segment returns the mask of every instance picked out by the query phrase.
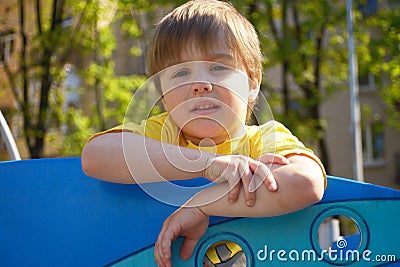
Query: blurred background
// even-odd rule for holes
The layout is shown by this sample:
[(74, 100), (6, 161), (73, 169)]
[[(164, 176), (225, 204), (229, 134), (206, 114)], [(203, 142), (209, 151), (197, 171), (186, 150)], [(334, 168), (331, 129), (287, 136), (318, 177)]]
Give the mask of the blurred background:
[[(0, 0), (0, 109), (9, 125), (23, 159), (33, 158), (79, 156), (82, 148), (92, 134), (121, 124), (131, 97), (147, 78), (144, 56), (147, 43), (156, 23), (172, 9), (186, 1), (136, 0)], [(260, 36), (264, 58), (264, 79), (261, 87), (274, 113), (275, 119), (283, 123), (320, 157), (330, 175), (354, 179), (354, 171), (348, 61), (348, 36), (346, 20), (346, 0), (231, 0), (232, 4), (252, 22)], [(355, 0), (352, 7), (354, 14), (353, 29), (359, 91), (357, 95), (360, 105), (363, 179), (368, 182), (400, 189), (400, 0)], [(11, 160), (3, 137), (0, 141), (0, 161)], [(138, 103), (138, 109), (146, 109), (146, 103)]]

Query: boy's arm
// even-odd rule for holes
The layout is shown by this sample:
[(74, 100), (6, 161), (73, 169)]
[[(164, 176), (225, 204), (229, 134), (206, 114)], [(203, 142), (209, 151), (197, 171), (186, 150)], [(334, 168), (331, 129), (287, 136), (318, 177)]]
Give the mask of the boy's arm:
[[(160, 233), (155, 248), (155, 257), (160, 266), (170, 266), (171, 262), (170, 247), (172, 241), (180, 236), (184, 236), (185, 240), (181, 250), (181, 257), (185, 259), (189, 258), (198, 240), (205, 231), (202, 226), (208, 221), (208, 215), (240, 217), (264, 217), (280, 215), (295, 211), (304, 208), (321, 200), (324, 190), (324, 175), (319, 165), (309, 157), (300, 155), (295, 155), (288, 157), (291, 162), (289, 165), (273, 165), (272, 171), (279, 186), (278, 191), (273, 193), (268, 192), (264, 186), (259, 187), (256, 193), (257, 201), (253, 207), (247, 207), (244, 202), (243, 198), (243, 194), (239, 193), (239, 201), (229, 205), (226, 195), (222, 198), (216, 199), (220, 194), (226, 190), (228, 185), (225, 183), (203, 190), (190, 200), (185, 207), (179, 209), (166, 220)], [(187, 217), (189, 214), (193, 214), (190, 221)]]
[[(267, 190), (265, 186), (260, 186), (257, 190), (256, 195), (257, 201), (254, 207), (249, 208), (244, 205), (243, 201), (236, 202), (227, 206), (226, 196), (216, 201), (209, 203), (213, 196), (218, 196), (220, 190), (224, 191), (227, 184), (221, 184), (198, 193), (195, 197), (190, 200), (190, 206), (199, 206), (203, 212), (209, 215), (236, 217), (264, 217), (280, 215), (292, 212), (301, 209), (317, 202), (322, 198), (324, 191), (324, 182), (325, 178), (320, 166), (312, 159), (306, 156), (300, 155), (291, 155), (288, 158), (292, 164), (284, 165), (280, 165), (274, 164), (271, 169), (274, 176), (279, 186), (278, 190), (272, 194)], [(242, 200), (244, 194), (239, 194), (239, 200)]]
[[(212, 154), (191, 149), (181, 148), (177, 146), (164, 143), (137, 134), (124, 132), (102, 134), (88, 142), (83, 149), (81, 157), (83, 172), (89, 176), (106, 181), (125, 184), (156, 182), (166, 180), (177, 180), (188, 179), (202, 176), (202, 173), (206, 163), (205, 159), (200, 157), (212, 157)], [(175, 165), (179, 160), (179, 165), (184, 165), (186, 168), (179, 168)]]
[[(120, 183), (146, 183), (167, 180), (183, 180), (203, 176), (212, 181), (228, 181), (229, 187), (223, 195), (227, 193), (231, 202), (237, 201), (240, 185), (243, 184), (244, 189), (244, 198), (248, 206), (254, 205), (255, 199), (255, 194), (252, 189), (253, 174), (265, 180), (265, 184), (271, 192), (277, 190), (275, 179), (267, 166), (259, 161), (240, 155), (216, 156), (211, 153), (182, 147), (165, 143), (133, 133), (121, 132), (101, 135), (91, 140), (83, 149), (81, 158), (84, 174), (106, 181)], [(270, 154), (265, 156), (268, 163), (288, 164), (287, 160), (282, 156)]]

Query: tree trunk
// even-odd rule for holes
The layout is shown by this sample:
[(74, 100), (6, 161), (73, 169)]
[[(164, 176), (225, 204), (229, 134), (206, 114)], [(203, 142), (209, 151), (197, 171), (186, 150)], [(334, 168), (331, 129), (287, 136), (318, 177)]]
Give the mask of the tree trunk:
[[(30, 103), (36, 99), (29, 99), (29, 90), (35, 90), (30, 88), (29, 87), (29, 78), (26, 62), (26, 54), (27, 42), (24, 34), (22, 36), (22, 56), (21, 67), (23, 74), (23, 85), (24, 97), (22, 110), (24, 117), (24, 131), (31, 158), (41, 158), (44, 154), (44, 142), (47, 131), (47, 127), (49, 103), (49, 97), (53, 82), (53, 78), (51, 73), (52, 59), (57, 48), (58, 37), (60, 33), (63, 12), (65, 1), (63, 0), (53, 0), (52, 9), (51, 23), (49, 31), (50, 36), (50, 40), (45, 41), (42, 46), (43, 50), (42, 57), (40, 61), (40, 95), (38, 107), (36, 112), (31, 108), (37, 106)], [(21, 32), (24, 33), (24, 5), (22, 0), (20, 0), (20, 22)], [(42, 27), (39, 13), (36, 21), (37, 25), (38, 33), (42, 34)], [(36, 8), (40, 10), (40, 3), (36, 2)], [(32, 119), (32, 115), (36, 117), (33, 121)]]

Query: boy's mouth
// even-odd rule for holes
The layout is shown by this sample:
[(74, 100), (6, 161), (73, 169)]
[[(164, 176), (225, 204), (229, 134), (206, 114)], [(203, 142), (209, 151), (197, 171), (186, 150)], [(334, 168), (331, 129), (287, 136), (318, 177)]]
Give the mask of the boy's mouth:
[(220, 109), (221, 108), (217, 105), (210, 103), (201, 103), (199, 104), (194, 106), (190, 111), (198, 114), (202, 114), (201, 115), (213, 113)]
[(191, 111), (200, 110), (205, 110), (217, 108), (217, 106), (210, 104), (204, 104), (206, 105), (201, 105), (197, 107), (196, 107)]

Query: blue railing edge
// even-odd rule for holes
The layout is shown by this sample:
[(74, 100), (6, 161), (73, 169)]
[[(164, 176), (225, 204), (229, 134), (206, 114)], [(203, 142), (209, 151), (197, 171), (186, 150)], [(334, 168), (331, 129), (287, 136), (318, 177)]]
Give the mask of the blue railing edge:
[[(347, 201), (361, 200), (400, 199), (400, 190), (399, 190), (365, 182), (361, 182), (346, 178), (329, 175), (327, 175), (327, 186), (322, 200), (318, 204)], [(82, 172), (81, 165), (81, 161), (80, 157), (64, 157), (62, 158), (51, 158), (16, 160), (6, 161), (0, 162), (0, 167), (3, 165), (11, 165), (15, 164), (19, 165), (28, 164), (35, 164), (35, 162), (49, 161), (49, 163), (53, 161), (69, 161), (75, 165), (76, 173), (80, 175), (85, 176), (89, 179), (94, 179), (91, 177), (87, 176)], [(178, 182), (180, 185), (195, 186), (199, 184), (203, 185), (206, 179), (201, 177), (197, 178)], [(346, 188), (346, 190), (342, 189)]]

